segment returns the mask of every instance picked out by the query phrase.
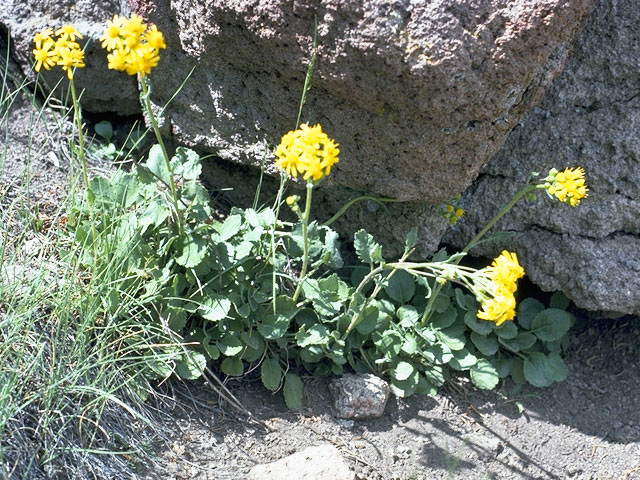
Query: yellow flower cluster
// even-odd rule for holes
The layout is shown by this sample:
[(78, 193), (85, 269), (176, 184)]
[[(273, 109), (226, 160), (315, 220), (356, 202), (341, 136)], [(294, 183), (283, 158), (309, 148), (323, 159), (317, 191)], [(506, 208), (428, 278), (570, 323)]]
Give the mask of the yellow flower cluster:
[(560, 172), (555, 169), (551, 169), (542, 186), (547, 192), (551, 196), (555, 197), (562, 202), (567, 203), (573, 207), (579, 204), (581, 199), (586, 198), (588, 189), (585, 184), (585, 170), (581, 167), (571, 169), (567, 168)]
[(485, 269), (483, 273), (490, 281), (487, 288), (484, 289), (489, 298), (482, 299), (481, 311), (477, 314), (478, 318), (495, 322), (498, 327), (508, 320), (512, 320), (515, 316), (516, 301), (514, 295), (517, 288), (517, 280), (524, 276), (524, 270), (518, 261), (517, 255), (505, 250), (496, 258), (490, 266)]
[(151, 69), (159, 63), (159, 50), (167, 48), (163, 36), (155, 25), (148, 26), (141, 17), (133, 14), (130, 19), (123, 16), (114, 15), (113, 19), (106, 22), (106, 29), (100, 38), (101, 46), (110, 52), (107, 56), (109, 69), (124, 71), (130, 75), (139, 74), (143, 77), (151, 72)]
[(338, 162), (339, 149), (337, 144), (324, 133), (320, 125), (310, 127), (306, 124), (301, 124), (299, 129), (289, 132), (283, 136), (280, 143), (274, 152), (276, 156), (276, 165), (286, 171), (288, 175), (295, 178), (301, 173), (304, 180), (318, 181), (324, 176), (330, 174), (332, 166)]
[(82, 35), (71, 25), (66, 25), (55, 31), (56, 39), (53, 38), (54, 32), (52, 28), (48, 27), (35, 34), (34, 38), (35, 48), (33, 52), (35, 60), (35, 71), (39, 72), (42, 67), (49, 71), (53, 66), (59, 66), (66, 72), (69, 79), (73, 79), (73, 68), (80, 68), (85, 66), (84, 59), (84, 52), (76, 41), (76, 39), (83, 39)]

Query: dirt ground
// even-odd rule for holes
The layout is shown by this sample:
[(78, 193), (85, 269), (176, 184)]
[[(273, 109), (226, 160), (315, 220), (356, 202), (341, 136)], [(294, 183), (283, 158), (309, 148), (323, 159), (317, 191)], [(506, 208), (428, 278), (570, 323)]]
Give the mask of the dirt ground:
[[(567, 358), (570, 372), (567, 380), (546, 389), (526, 388), (516, 394), (507, 395), (510, 385), (500, 393), (479, 391), (463, 378), (453, 380), (435, 397), (416, 396), (409, 399), (391, 398), (382, 418), (366, 421), (347, 421), (334, 418), (326, 380), (306, 379), (307, 409), (301, 412), (287, 411), (280, 393), (273, 395), (262, 388), (257, 376), (228, 381), (227, 386), (256, 419), (269, 427), (250, 421), (227, 404), (201, 382), (163, 386), (172, 391), (175, 401), (164, 401), (161, 406), (170, 416), (163, 418), (170, 433), (165, 443), (157, 444), (154, 463), (139, 474), (141, 479), (243, 479), (253, 465), (274, 461), (310, 446), (326, 443), (336, 445), (360, 480), (477, 479), (640, 479), (640, 317), (626, 317), (616, 320), (596, 319), (577, 311), (578, 321), (571, 335), (571, 345)], [(54, 200), (53, 186), (64, 189), (67, 164), (58, 148), (36, 144), (41, 150), (29, 166), (33, 196), (46, 210)], [(2, 169), (2, 204), (14, 198), (12, 193), (24, 176), (24, 146), (10, 147)], [(23, 141), (29, 121), (29, 105), (18, 105), (24, 118), (15, 120), (14, 127), (6, 138), (9, 143)]]
[[(568, 380), (546, 389), (526, 388), (516, 395), (479, 391), (463, 378), (456, 379), (434, 397), (418, 396), (407, 399), (391, 398), (382, 418), (366, 421), (346, 421), (332, 417), (331, 400), (325, 380), (308, 379), (306, 383), (308, 409), (298, 413), (288, 411), (280, 395), (267, 392), (258, 382), (246, 379), (229, 383), (229, 388), (252, 414), (274, 430), (269, 431), (236, 415), (230, 407), (218, 407), (216, 395), (204, 386), (190, 385), (191, 401), (184, 390), (178, 397), (186, 399), (176, 410), (171, 444), (161, 453), (160, 465), (147, 472), (144, 478), (242, 479), (254, 464), (274, 461), (310, 446), (328, 443), (336, 445), (359, 478), (368, 480), (470, 479), (640, 479), (640, 319), (631, 317), (614, 320), (596, 320), (582, 316), (571, 335), (571, 347), (566, 359), (570, 370)], [(517, 401), (524, 408), (520, 414)]]

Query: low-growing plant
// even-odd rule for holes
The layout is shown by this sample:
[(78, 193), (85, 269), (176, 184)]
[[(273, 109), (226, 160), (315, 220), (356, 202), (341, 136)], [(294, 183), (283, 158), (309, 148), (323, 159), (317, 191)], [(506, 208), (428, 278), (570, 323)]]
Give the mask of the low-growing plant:
[[(165, 47), (161, 32), (134, 15), (131, 19), (115, 16), (102, 37), (111, 68), (138, 75), (142, 89), (141, 102), (159, 143), (150, 149), (147, 159), (129, 172), (118, 171), (109, 177), (98, 176), (88, 181), (87, 200), (70, 211), (68, 229), (78, 243), (92, 245), (83, 261), (97, 273), (113, 263), (124, 266), (126, 285), (102, 300), (109, 321), (134, 317), (142, 324), (153, 325), (174, 336), (177, 341), (155, 346), (136, 367), (147, 378), (164, 378), (173, 374), (190, 380), (199, 377), (209, 362), (214, 360), (223, 374), (236, 377), (259, 367), (263, 385), (271, 391), (283, 390), (286, 403), (293, 408), (302, 407), (303, 394), (302, 371), (321, 376), (342, 374), (346, 369), (386, 376), (397, 396), (434, 392), (456, 371), (468, 371), (475, 386), (495, 389), (500, 379), (510, 376), (517, 384), (527, 382), (540, 388), (563, 379), (568, 372), (559, 354), (573, 320), (558, 295), (547, 309), (535, 299), (522, 300), (516, 311), (516, 281), (525, 274), (515, 253), (504, 251), (488, 267), (477, 269), (459, 264), (469, 250), (519, 200), (541, 189), (574, 207), (587, 194), (583, 169), (552, 170), (542, 182), (529, 181), (463, 251), (449, 255), (443, 249), (424, 262), (409, 260), (419, 240), (416, 228), (407, 234), (403, 255), (396, 261), (388, 261), (380, 244), (365, 230), (357, 231), (352, 242), (360, 265), (344, 266), (339, 235), (326, 224), (317, 223), (311, 215), (313, 191), (339, 160), (339, 146), (317, 125), (299, 124), (284, 136), (274, 152), (276, 165), (283, 169), (281, 187), (272, 206), (233, 208), (224, 219), (215, 219), (207, 190), (198, 182), (202, 167), (198, 153), (180, 146), (171, 157), (162, 140), (149, 99), (151, 69), (159, 63), (158, 50)], [(307, 191), (303, 202), (297, 194), (283, 198), (287, 179), (301, 176)], [(444, 212), (452, 223), (464, 213), (453, 206)], [(281, 208), (289, 208), (296, 221), (282, 221)], [(135, 308), (120, 308), (125, 297)], [(308, 88), (311, 68), (303, 89), (303, 100)], [(136, 339), (124, 337), (123, 346)]]

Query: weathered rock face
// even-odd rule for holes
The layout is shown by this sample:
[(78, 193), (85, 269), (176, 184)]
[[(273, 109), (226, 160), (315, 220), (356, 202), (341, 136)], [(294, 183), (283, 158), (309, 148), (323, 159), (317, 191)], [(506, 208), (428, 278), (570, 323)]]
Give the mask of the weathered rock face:
[[(78, 69), (74, 77), (78, 90), (84, 90), (81, 102), (85, 110), (93, 112), (116, 112), (123, 116), (140, 113), (136, 80), (120, 72), (111, 71), (107, 69), (106, 53), (100, 46), (98, 38), (104, 30), (106, 20), (111, 19), (115, 13), (121, 13), (126, 6), (119, 0), (65, 0), (61, 1), (45, 0), (0, 0), (0, 24), (10, 32), (12, 43), (12, 56), (20, 65), (24, 74), (35, 78), (32, 66), (33, 35), (46, 27), (58, 28), (67, 23), (73, 24), (85, 38), (80, 42), (87, 42), (85, 52), (86, 68)], [(66, 89), (66, 74), (57, 67), (49, 71), (41, 70), (42, 76), (49, 86), (54, 86), (63, 78), (62, 87)]]
[(440, 2), (307, 0), (200, 1), (190, 0), (128, 0), (132, 8), (156, 23), (167, 36), (169, 46), (154, 76), (155, 103), (162, 105), (174, 94), (191, 68), (196, 67), (191, 77), (166, 112), (165, 127), (179, 142), (213, 151), (228, 160), (259, 164), (269, 143), (274, 144), (294, 125), (313, 39), (314, 21), (317, 17), (318, 61), (303, 119), (318, 123), (341, 144), (341, 161), (330, 182), (405, 200), (440, 201), (450, 198), (467, 187), (502, 144), (506, 135), (542, 94), (563, 65), (571, 38), (595, 0), (444, 0)]
[[(600, 0), (576, 42), (575, 48), (567, 67), (536, 108), (525, 115), (520, 126), (511, 133), (500, 153), (489, 164), (473, 187), (465, 196), (469, 215), (446, 237), (450, 243), (461, 245), (509, 199), (515, 188), (515, 181), (522, 182), (529, 171), (547, 172), (550, 167), (584, 166), (590, 195), (575, 209), (541, 196), (533, 203), (521, 203), (497, 228), (516, 234), (501, 245), (518, 252), (529, 276), (535, 283), (548, 290), (562, 290), (580, 306), (587, 309), (640, 314), (640, 136), (640, 9), (636, 0)], [(477, 252), (492, 254), (498, 250), (485, 246)]]

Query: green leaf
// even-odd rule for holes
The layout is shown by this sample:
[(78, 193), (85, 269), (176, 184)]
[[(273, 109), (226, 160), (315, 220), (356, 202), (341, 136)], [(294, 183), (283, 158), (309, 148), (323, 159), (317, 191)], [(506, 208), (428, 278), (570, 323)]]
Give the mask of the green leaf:
[(373, 236), (366, 232), (365, 230), (361, 229), (354, 234), (354, 246), (358, 257), (363, 263), (372, 264), (377, 263), (382, 261), (382, 247), (374, 240)]
[(457, 311), (455, 307), (449, 305), (449, 308), (443, 312), (440, 313), (436, 312), (431, 316), (431, 326), (436, 329), (442, 330), (447, 328), (454, 324), (457, 318)]
[(534, 345), (536, 341), (536, 337), (532, 334), (527, 332), (520, 332), (515, 339), (507, 339), (499, 338), (499, 342), (505, 346), (510, 350), (514, 352), (518, 352), (530, 348)]
[(376, 329), (378, 323), (378, 319), (380, 314), (378, 308), (374, 305), (368, 305), (361, 314), (360, 319), (356, 325), (356, 330), (363, 335), (367, 335)]
[(483, 355), (488, 356), (494, 355), (498, 349), (498, 342), (496, 337), (492, 335), (488, 336), (481, 335), (473, 331), (470, 336), (471, 340), (476, 347)]
[(285, 402), (288, 408), (293, 409), (303, 409), (304, 386), (302, 381), (298, 375), (291, 373), (287, 373), (285, 377), (284, 394)]
[(176, 243), (177, 256), (175, 258), (176, 262), (186, 268), (192, 268), (197, 266), (202, 262), (206, 255), (207, 251), (207, 243), (204, 238), (197, 234), (186, 233), (180, 237)]
[(329, 260), (329, 264), (332, 268), (336, 269), (340, 269), (344, 266), (344, 262), (340, 253), (339, 246), (339, 237), (338, 233), (332, 230), (328, 229), (325, 234), (324, 245), (325, 250), (330, 254)]
[(556, 309), (565, 310), (569, 307), (570, 303), (570, 299), (561, 291), (557, 291), (551, 296), (549, 304), (550, 308)]
[(111, 122), (104, 120), (99, 122), (94, 126), (94, 130), (99, 136), (103, 138), (108, 142), (110, 141), (113, 135), (113, 128)]
[(232, 215), (227, 217), (223, 223), (217, 226), (217, 230), (219, 235), (219, 241), (223, 242), (229, 239), (235, 235), (239, 232), (242, 225), (242, 217), (239, 215)]
[(201, 299), (197, 311), (204, 319), (211, 321), (218, 321), (226, 318), (231, 308), (231, 301), (227, 298), (221, 295), (213, 293), (207, 293), (207, 296)]
[(298, 346), (303, 347), (311, 345), (327, 345), (329, 341), (329, 336), (327, 330), (324, 326), (320, 324), (316, 324), (308, 329), (301, 328), (296, 335), (296, 339)]
[(320, 281), (313, 279), (307, 279), (302, 283), (302, 288), (305, 298), (312, 300), (315, 309), (321, 316), (331, 317), (339, 314), (343, 301), (348, 297), (348, 288), (346, 284), (338, 279), (337, 275), (334, 274), (329, 277)]
[(408, 328), (412, 327), (420, 320), (421, 316), (414, 306), (410, 305), (402, 305), (397, 309), (396, 315), (400, 322), (400, 326), (404, 328)]
[(437, 364), (446, 364), (450, 362), (453, 357), (452, 351), (444, 344), (435, 344), (422, 351), (422, 356), (432, 363)]
[(465, 348), (465, 341), (463, 337), (450, 336), (446, 330), (444, 331), (437, 331), (437, 336), (442, 342), (445, 345), (452, 351), (461, 350)]
[(376, 346), (377, 346), (379, 351), (389, 359), (394, 359), (400, 352), (403, 341), (401, 336), (396, 332), (392, 330), (387, 330), (381, 334), (377, 334), (381, 336), (373, 341)]
[(511, 372), (511, 376), (513, 380), (516, 384), (522, 384), (525, 382), (524, 371), (523, 372), (524, 366), (524, 361), (520, 358), (514, 358)]
[(499, 381), (499, 377), (498, 373), (492, 364), (487, 359), (479, 359), (477, 363), (470, 369), (471, 380), (478, 388), (490, 390), (496, 387)]
[(400, 361), (391, 371), (391, 375), (393, 379), (402, 381), (407, 379), (414, 373), (415, 369), (413, 365), (404, 361)]
[(174, 174), (182, 176), (185, 180), (195, 180), (199, 178), (202, 170), (200, 159), (198, 154), (192, 150), (182, 147), (177, 147), (175, 156), (171, 160), (171, 164)]
[(464, 316), (464, 320), (466, 325), (473, 331), (481, 335), (487, 335), (492, 332), (494, 327), (494, 323), (486, 320), (478, 319), (475, 311), (468, 311)]
[(410, 230), (407, 234), (405, 240), (405, 252), (407, 252), (413, 248), (417, 243), (417, 235), (418, 231), (417, 227), (414, 227), (410, 229)]
[(220, 351), (216, 345), (214, 344), (209, 343), (209, 339), (204, 339), (207, 341), (203, 341), (202, 344), (203, 347), (208, 356), (213, 360), (217, 360), (218, 359), (220, 355)]
[(517, 320), (519, 324), (523, 327), (527, 329), (531, 329), (531, 325), (533, 320), (537, 314), (545, 309), (544, 305), (536, 299), (532, 298), (526, 298), (519, 303), (517, 310)]
[(401, 348), (404, 353), (408, 355), (414, 355), (418, 349), (416, 337), (407, 333), (404, 338), (404, 342)]
[(111, 200), (117, 205), (125, 209), (130, 208), (136, 201), (139, 195), (139, 183), (137, 177), (129, 173), (128, 174), (116, 175), (112, 178), (112, 183)]
[(423, 372), (424, 377), (432, 384), (436, 386), (442, 386), (445, 382), (444, 369), (440, 366), (432, 366)]
[(475, 315), (477, 308), (477, 301), (475, 297), (471, 295), (464, 293), (461, 289), (457, 288), (455, 290), (455, 295), (456, 301), (459, 307), (463, 310), (467, 310)]
[(572, 322), (571, 314), (563, 310), (557, 309), (547, 309), (538, 313), (533, 320), (531, 326), (531, 330), (540, 340), (548, 342), (558, 340), (564, 336), (571, 326)]
[(241, 359), (237, 357), (229, 357), (224, 359), (221, 363), (221, 369), (223, 373), (229, 376), (241, 376), (243, 373), (243, 363)]
[(100, 201), (107, 202), (111, 200), (112, 194), (112, 187), (109, 179), (101, 176), (93, 177), (89, 182), (88, 190), (93, 194), (95, 199)]
[(261, 335), (266, 339), (274, 340), (283, 337), (289, 326), (290, 322), (290, 318), (281, 314), (266, 314), (257, 328)]
[(144, 165), (159, 179), (163, 182), (168, 185), (170, 184), (170, 174), (160, 145), (156, 144), (150, 148), (148, 159)]
[(190, 380), (199, 378), (206, 366), (207, 360), (203, 354), (198, 352), (191, 351), (182, 355), (181, 359), (176, 362), (175, 372), (180, 378)]
[(263, 362), (261, 366), (261, 379), (263, 384), (268, 390), (275, 391), (280, 387), (282, 376), (282, 369), (278, 360), (272, 357), (267, 357)]
[(508, 321), (504, 323), (499, 327), (494, 327), (494, 331), (498, 337), (505, 339), (515, 339), (518, 333), (518, 329), (514, 322)]
[(478, 362), (478, 358), (471, 353), (465, 348), (461, 350), (455, 351), (452, 352), (453, 356), (449, 363), (451, 367), (457, 370), (467, 370)]
[(537, 387), (546, 387), (550, 385), (554, 382), (559, 382), (565, 379), (568, 373), (568, 368), (560, 356), (556, 353), (551, 353), (547, 356), (540, 352), (533, 352), (525, 359), (523, 368), (524, 378), (531, 384)]
[(415, 293), (415, 282), (413, 276), (403, 270), (397, 270), (393, 276), (388, 277), (387, 285), (385, 287), (385, 291), (388, 296), (399, 304), (405, 304), (409, 302)]
[(241, 353), (243, 349), (244, 345), (241, 340), (232, 333), (228, 333), (220, 340), (218, 340), (217, 345), (218, 348), (223, 355), (230, 357), (235, 356)]
[(406, 397), (410, 396), (415, 393), (418, 386), (420, 382), (420, 376), (417, 370), (412, 374), (407, 379), (403, 380), (396, 379), (392, 377), (391, 388), (394, 394), (399, 397)]
[(168, 206), (164, 200), (157, 198), (149, 203), (139, 220), (139, 225), (141, 229), (141, 233), (145, 232), (150, 225), (156, 228), (162, 224), (169, 216), (170, 210)]

